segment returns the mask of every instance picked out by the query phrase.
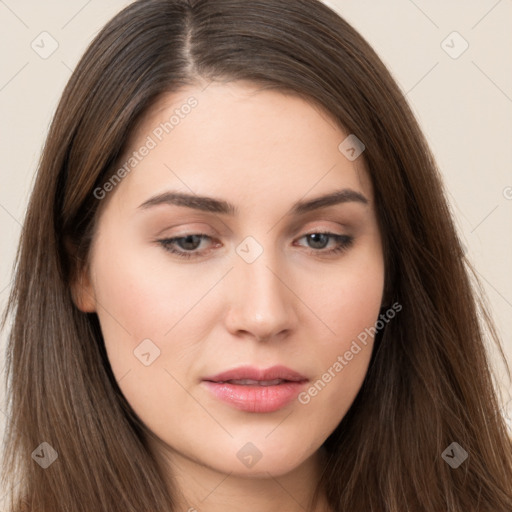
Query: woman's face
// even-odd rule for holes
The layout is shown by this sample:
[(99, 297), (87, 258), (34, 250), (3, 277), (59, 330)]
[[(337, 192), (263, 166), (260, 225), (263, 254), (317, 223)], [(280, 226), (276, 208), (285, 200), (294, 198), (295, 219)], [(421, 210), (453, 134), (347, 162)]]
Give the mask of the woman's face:
[(224, 473), (279, 476), (313, 462), (320, 446), (343, 418), (361, 387), (369, 362), (374, 339), (365, 332), (377, 322), (383, 294), (384, 265), (371, 185), (356, 144), (343, 133), (327, 115), (300, 98), (273, 91), (260, 91), (245, 82), (213, 83), (204, 90), (191, 87), (169, 95), (144, 118), (119, 168), (126, 164), (110, 184), (94, 192), (104, 202), (82, 287), (76, 290), (77, 304), (83, 311), (97, 311), (112, 370), (126, 399), (157, 440), (153, 441), (176, 465), (196, 463)]

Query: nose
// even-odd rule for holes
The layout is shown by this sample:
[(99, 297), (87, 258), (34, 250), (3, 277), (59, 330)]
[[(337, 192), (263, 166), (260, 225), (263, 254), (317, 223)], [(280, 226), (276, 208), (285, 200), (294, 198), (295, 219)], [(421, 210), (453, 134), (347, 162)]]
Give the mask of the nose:
[(255, 262), (248, 263), (240, 259), (236, 262), (234, 270), (231, 274), (230, 288), (228, 292), (228, 308), (225, 320), (226, 327), (229, 332), (238, 337), (251, 337), (259, 341), (277, 339), (281, 339), (290, 335), (297, 325), (297, 299), (287, 281), (286, 277), (277, 265), (275, 260), (270, 261), (264, 252)]

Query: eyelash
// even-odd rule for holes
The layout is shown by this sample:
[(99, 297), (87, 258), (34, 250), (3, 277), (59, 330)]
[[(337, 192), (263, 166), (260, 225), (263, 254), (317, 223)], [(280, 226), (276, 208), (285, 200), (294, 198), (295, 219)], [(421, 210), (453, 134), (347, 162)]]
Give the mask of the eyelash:
[[(328, 235), (330, 239), (337, 240), (337, 244), (334, 248), (329, 250), (317, 249), (310, 249), (308, 252), (314, 255), (321, 255), (321, 256), (338, 254), (344, 252), (352, 246), (354, 239), (352, 236), (344, 235), (340, 235), (325, 231), (315, 231), (306, 234), (299, 238), (299, 239), (318, 234)], [(179, 257), (188, 259), (201, 257), (203, 255), (201, 252), (180, 250), (176, 250), (173, 246), (177, 241), (187, 238), (189, 236), (196, 236), (201, 237), (202, 240), (212, 238), (208, 235), (197, 232), (177, 237), (162, 239), (156, 241), (167, 251), (178, 256)]]

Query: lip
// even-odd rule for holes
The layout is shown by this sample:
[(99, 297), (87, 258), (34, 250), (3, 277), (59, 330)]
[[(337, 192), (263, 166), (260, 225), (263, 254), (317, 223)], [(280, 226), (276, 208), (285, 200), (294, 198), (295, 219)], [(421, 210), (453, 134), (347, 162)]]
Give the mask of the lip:
[[(260, 369), (250, 366), (243, 366), (202, 379), (202, 383), (215, 397), (240, 410), (248, 412), (261, 413), (274, 412), (284, 407), (296, 398), (300, 391), (309, 380), (299, 373), (284, 366), (275, 366), (265, 369)], [(244, 380), (261, 382), (264, 384), (239, 383), (227, 382)], [(271, 384), (276, 380), (280, 380), (283, 382)]]

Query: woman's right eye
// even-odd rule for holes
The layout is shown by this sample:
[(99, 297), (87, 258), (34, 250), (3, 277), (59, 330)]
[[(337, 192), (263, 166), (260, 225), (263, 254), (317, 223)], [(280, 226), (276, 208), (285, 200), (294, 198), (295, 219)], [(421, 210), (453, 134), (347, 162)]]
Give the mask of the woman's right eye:
[(197, 251), (203, 240), (212, 240), (211, 237), (205, 234), (189, 234), (187, 235), (157, 240), (165, 250), (184, 258), (190, 258), (202, 256), (205, 250)]

